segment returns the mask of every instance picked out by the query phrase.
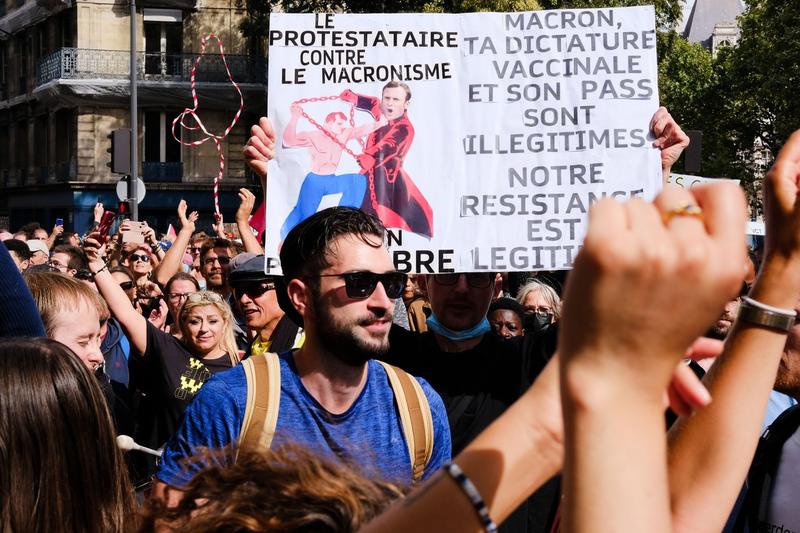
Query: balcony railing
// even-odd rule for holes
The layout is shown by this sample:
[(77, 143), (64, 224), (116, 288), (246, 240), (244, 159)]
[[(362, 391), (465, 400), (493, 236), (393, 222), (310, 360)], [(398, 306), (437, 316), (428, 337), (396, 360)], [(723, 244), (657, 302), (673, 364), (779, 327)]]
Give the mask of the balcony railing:
[[(59, 79), (129, 79), (130, 52), (124, 51), (71, 48), (62, 48), (40, 59), (37, 65), (37, 86)], [(137, 59), (138, 77), (140, 81), (164, 81), (189, 82), (192, 68), (199, 54), (165, 54), (140, 52)], [(236, 55), (226, 55), (227, 64), (236, 83), (256, 83), (265, 84), (267, 79), (266, 58)], [(223, 83), (228, 81), (224, 65), (219, 55), (207, 54), (202, 60), (197, 73), (197, 81)]]
[(181, 182), (183, 173), (182, 162), (152, 162), (144, 161), (142, 164), (142, 173), (144, 181), (163, 182)]

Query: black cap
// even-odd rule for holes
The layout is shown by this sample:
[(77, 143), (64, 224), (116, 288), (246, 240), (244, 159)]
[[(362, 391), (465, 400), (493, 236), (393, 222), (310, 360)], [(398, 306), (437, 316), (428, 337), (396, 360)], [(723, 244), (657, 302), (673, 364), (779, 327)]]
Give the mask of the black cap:
[(16, 239), (10, 239), (3, 241), (3, 243), (9, 251), (14, 251), (21, 260), (29, 260), (32, 254), (32, 253), (26, 242)]
[(235, 265), (229, 274), (228, 281), (232, 286), (257, 281), (275, 282), (279, 276), (265, 274), (265, 255), (257, 255), (241, 263)]

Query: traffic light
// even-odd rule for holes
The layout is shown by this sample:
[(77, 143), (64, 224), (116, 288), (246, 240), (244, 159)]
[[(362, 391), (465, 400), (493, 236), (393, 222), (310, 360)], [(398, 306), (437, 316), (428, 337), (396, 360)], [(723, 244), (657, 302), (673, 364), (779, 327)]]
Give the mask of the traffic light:
[(126, 200), (124, 201), (120, 201), (118, 205), (118, 214), (122, 217), (126, 217), (130, 219), (132, 211), (132, 205), (130, 200)]
[(131, 157), (130, 153), (131, 143), (131, 130), (127, 128), (113, 130), (108, 136), (111, 142), (108, 151), (110, 155), (110, 160), (107, 164), (110, 168), (112, 173), (131, 175), (130, 169)]

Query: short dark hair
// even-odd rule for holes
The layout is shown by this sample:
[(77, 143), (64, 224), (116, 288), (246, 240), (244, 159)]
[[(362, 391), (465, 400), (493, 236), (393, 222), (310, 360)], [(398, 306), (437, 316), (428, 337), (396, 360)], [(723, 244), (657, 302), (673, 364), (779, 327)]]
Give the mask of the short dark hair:
[(285, 238), (280, 253), (280, 259), (284, 277), (287, 283), (293, 279), (317, 275), (330, 265), (331, 244), (339, 237), (352, 234), (368, 245), (376, 248), (382, 246), (386, 228), (379, 219), (358, 209), (347, 207), (331, 207), (313, 215), (294, 227)]
[(405, 83), (401, 81), (397, 80), (391, 80), (383, 87), (382, 92), (390, 88), (402, 88), (406, 92), (406, 96), (405, 100), (406, 102), (410, 101), (412, 94), (409, 86)]
[(191, 274), (183, 272), (178, 272), (171, 277), (167, 282), (164, 287), (164, 294), (168, 294), (171, 292), (171, 288), (174, 282), (179, 281), (191, 281), (194, 285), (196, 291), (200, 291), (199, 283)]
[(54, 247), (51, 253), (64, 253), (70, 256), (67, 267), (70, 269), (79, 270), (88, 270), (88, 261), (84, 251), (76, 246), (66, 244), (62, 244)]
[(522, 320), (525, 313), (525, 310), (523, 306), (513, 298), (505, 297), (501, 297), (492, 302), (487, 312), (487, 317), (497, 310), (508, 310), (514, 312)]
[(131, 281), (135, 281), (135, 277), (131, 270), (125, 266), (119, 265), (108, 270), (110, 274), (117, 273), (121, 273), (128, 277)]
[(39, 229), (44, 229), (39, 222), (31, 222), (24, 225), (18, 229), (17, 233), (24, 233), (27, 239), (35, 239), (35, 231)]
[(29, 260), (32, 254), (31, 251), (26, 242), (18, 239), (9, 239), (2, 242), (10, 252), (14, 252), (17, 256), (20, 261)]
[(232, 252), (233, 251), (233, 244), (230, 240), (221, 238), (207, 238), (203, 243), (201, 247), (200, 256), (201, 260), (206, 256), (209, 251), (218, 248), (224, 248)]

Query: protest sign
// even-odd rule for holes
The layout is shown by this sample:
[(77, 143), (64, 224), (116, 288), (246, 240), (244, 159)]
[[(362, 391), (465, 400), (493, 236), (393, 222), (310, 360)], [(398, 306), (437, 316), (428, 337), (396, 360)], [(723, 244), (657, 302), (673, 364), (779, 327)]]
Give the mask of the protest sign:
[(732, 182), (739, 186), (740, 180), (730, 180), (723, 178), (712, 178), (674, 173), (671, 173), (668, 179), (668, 183), (674, 185), (679, 186), (685, 189), (690, 189), (696, 186), (716, 183), (722, 180)]
[(569, 269), (584, 236), (587, 210), (599, 198), (653, 197), (661, 187), (660, 157), (648, 128), (658, 104), (653, 7), (630, 8), (544, 11), (516, 13), (350, 15), (328, 14), (273, 14), (270, 21), (269, 112), (277, 133), (276, 158), (270, 162), (267, 197), (267, 271), (280, 271), (277, 250), (290, 229), (324, 205), (349, 205), (377, 214), (389, 229), (387, 241), (397, 269), (415, 272)]

